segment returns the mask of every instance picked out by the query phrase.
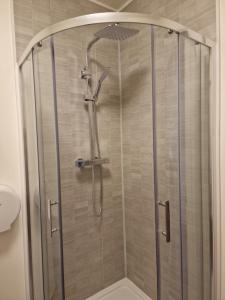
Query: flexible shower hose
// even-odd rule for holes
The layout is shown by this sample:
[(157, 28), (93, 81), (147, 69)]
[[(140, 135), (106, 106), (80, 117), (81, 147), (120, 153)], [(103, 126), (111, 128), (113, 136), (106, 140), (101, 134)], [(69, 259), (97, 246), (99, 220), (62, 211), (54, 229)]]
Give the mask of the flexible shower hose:
[[(100, 165), (97, 166), (93, 164), (92, 167), (92, 198), (94, 213), (95, 211), (96, 216), (100, 217), (102, 216), (103, 208), (103, 177), (102, 166)], [(99, 136), (97, 120), (96, 103), (92, 102), (88, 104), (89, 116), (89, 123), (90, 137), (91, 159), (101, 158), (101, 154), (99, 140)], [(97, 208), (96, 201), (96, 171), (97, 167), (99, 170), (99, 208)], [(96, 158), (95, 151), (96, 149), (97, 151), (97, 156)]]

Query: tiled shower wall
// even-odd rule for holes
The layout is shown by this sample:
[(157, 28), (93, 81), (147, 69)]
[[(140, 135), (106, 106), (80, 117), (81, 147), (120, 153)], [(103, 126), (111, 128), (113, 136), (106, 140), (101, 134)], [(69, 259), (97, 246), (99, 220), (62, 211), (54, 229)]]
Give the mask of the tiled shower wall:
[(139, 34), (125, 41), (121, 42), (120, 49), (121, 72), (122, 124), (123, 158), (124, 190), (126, 237), (127, 272), (127, 276), (153, 299), (156, 299), (157, 291), (156, 278), (155, 225), (154, 192), (153, 158), (152, 115), (152, 86), (151, 43), (150, 26), (139, 26), (140, 31)]
[(134, 0), (130, 5), (125, 8), (125, 11), (128, 12), (147, 13), (153, 16), (157, 16), (164, 17), (177, 22), (186, 26), (191, 29), (204, 35), (214, 40), (216, 39), (216, 0), (172, 0), (168, 1), (162, 0), (155, 0), (151, 1), (147, 0)]
[(14, 6), (15, 29), (16, 33), (16, 43), (17, 59), (21, 56), (28, 43), (34, 35), (47, 26), (66, 19), (77, 16), (87, 14), (101, 12), (105, 11), (105, 9), (88, 1), (80, 0), (68, 0), (64, 1), (58, 0), (13, 0)]

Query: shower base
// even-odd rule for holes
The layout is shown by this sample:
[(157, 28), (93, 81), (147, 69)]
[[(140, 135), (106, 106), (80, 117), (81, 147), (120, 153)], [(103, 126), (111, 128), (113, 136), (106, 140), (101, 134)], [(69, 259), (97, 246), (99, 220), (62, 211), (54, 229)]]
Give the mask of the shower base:
[(151, 300), (151, 298), (149, 297), (142, 291), (132, 282), (129, 279), (125, 278), (121, 280), (103, 290), (92, 296), (86, 299), (87, 300)]

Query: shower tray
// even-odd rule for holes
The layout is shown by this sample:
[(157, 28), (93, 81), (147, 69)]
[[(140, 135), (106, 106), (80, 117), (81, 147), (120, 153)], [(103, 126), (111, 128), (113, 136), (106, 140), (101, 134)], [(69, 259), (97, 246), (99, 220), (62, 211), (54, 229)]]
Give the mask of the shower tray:
[(128, 279), (124, 278), (94, 295), (86, 299), (87, 300), (151, 300), (151, 298), (149, 297), (142, 291), (132, 282)]

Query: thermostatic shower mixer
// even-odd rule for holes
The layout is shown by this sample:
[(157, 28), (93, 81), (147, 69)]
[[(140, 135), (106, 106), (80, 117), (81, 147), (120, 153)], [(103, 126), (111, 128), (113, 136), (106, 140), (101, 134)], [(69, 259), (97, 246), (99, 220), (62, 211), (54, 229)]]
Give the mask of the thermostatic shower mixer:
[(97, 158), (90, 160), (85, 160), (81, 158), (80, 158), (75, 161), (75, 166), (79, 168), (83, 168), (87, 166), (99, 165), (106, 164), (110, 162), (108, 158)]

